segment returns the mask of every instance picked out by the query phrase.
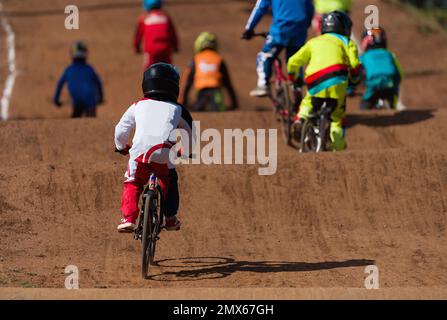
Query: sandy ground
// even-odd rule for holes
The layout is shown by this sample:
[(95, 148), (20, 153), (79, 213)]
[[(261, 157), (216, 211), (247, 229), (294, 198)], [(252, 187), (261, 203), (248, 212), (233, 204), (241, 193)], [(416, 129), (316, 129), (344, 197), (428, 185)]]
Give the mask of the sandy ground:
[(272, 288), (227, 288), (223, 289), (215, 288), (145, 289), (81, 289), (77, 290), (55, 289), (46, 289), (0, 288), (0, 298), (18, 300), (36, 299), (59, 300), (84, 300), (88, 299), (105, 300), (182, 300), (186, 297), (191, 300), (270, 300), (274, 299), (285, 300), (311, 300), (315, 299), (336, 300), (351, 300), (366, 299), (373, 300), (382, 299), (405, 300), (409, 299), (434, 300), (444, 300), (447, 293), (446, 288), (398, 288), (375, 290), (368, 290), (356, 288), (286, 288), (279, 290)]
[[(131, 53), (131, 35), (140, 8), (131, 1), (105, 0), (74, 1), (81, 8), (81, 30), (69, 31), (63, 29), (65, 1), (4, 1), (9, 20), (16, 33), (19, 72), (11, 104), (11, 121), (0, 124), (0, 298), (150, 298), (154, 296), (201, 297), (281, 298), (288, 294), (293, 298), (447, 298), (447, 251), (446, 240), (447, 186), (446, 109), (443, 102), (447, 100), (447, 35), (385, 1), (356, 1), (353, 13), (358, 34), (364, 6), (371, 3), (380, 4), (383, 25), (389, 30), (391, 48), (399, 57), (407, 73), (402, 98), (409, 110), (395, 114), (391, 112), (358, 112), (358, 99), (349, 100), (348, 151), (336, 154), (301, 155), (279, 142), (277, 174), (259, 177), (256, 165), (192, 165), (180, 167), (181, 217), (184, 223), (180, 233), (163, 233), (158, 249), (158, 267), (154, 267), (150, 280), (140, 279), (140, 244), (130, 237), (117, 234), (121, 185), (126, 159), (113, 153), (113, 132), (115, 124), (127, 106), (139, 98), (142, 58)], [(237, 112), (194, 114), (204, 128), (263, 128), (278, 128), (267, 101), (250, 99), (247, 94), (255, 82), (254, 67), (255, 55), (262, 45), (260, 39), (247, 43), (238, 40), (251, 6), (244, 1), (171, 1), (167, 7), (179, 29), (182, 51), (174, 60), (182, 71), (192, 56), (192, 41), (203, 28), (219, 34), (223, 56), (227, 59), (241, 102), (241, 110)], [(81, 37), (90, 45), (91, 61), (104, 80), (106, 104), (100, 108), (98, 119), (67, 120), (69, 107), (58, 110), (50, 104), (55, 82), (68, 61), (68, 44)], [(75, 293), (63, 291), (66, 265), (78, 265), (81, 289)], [(372, 264), (379, 268), (381, 291), (364, 290), (365, 267)]]

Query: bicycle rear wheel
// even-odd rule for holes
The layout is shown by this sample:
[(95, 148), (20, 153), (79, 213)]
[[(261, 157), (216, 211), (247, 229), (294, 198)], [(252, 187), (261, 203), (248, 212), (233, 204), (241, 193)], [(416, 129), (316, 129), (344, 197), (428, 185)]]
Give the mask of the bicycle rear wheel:
[(325, 112), (320, 121), (319, 135), (319, 139), (322, 141), (318, 149), (317, 147), (317, 152), (322, 152), (329, 151), (331, 150), (330, 129), (331, 123), (330, 116), (330, 112)]
[(311, 152), (316, 152), (317, 150), (318, 144), (318, 140), (319, 138), (315, 131), (314, 124), (310, 119), (307, 119), (304, 123), (302, 128), (301, 137), (301, 141), (300, 152), (304, 153)]
[(154, 196), (150, 194), (147, 194), (144, 202), (143, 219), (142, 244), (142, 275), (144, 279), (147, 279), (149, 270), (149, 266), (152, 260), (153, 262), (154, 249), (155, 245), (153, 236), (154, 226), (154, 213), (153, 208)]

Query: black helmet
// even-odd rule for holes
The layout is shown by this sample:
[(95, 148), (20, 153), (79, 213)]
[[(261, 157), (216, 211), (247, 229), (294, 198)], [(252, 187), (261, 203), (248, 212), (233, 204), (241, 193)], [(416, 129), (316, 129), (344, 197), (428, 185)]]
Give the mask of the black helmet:
[(340, 11), (333, 11), (323, 16), (322, 28), (321, 32), (322, 34), (329, 33), (335, 33), (349, 37), (351, 35), (352, 27), (352, 20), (347, 14)]
[(73, 59), (86, 59), (88, 52), (88, 50), (86, 44), (82, 41), (77, 41), (72, 45), (71, 50), (71, 55)]
[(142, 84), (143, 93), (145, 97), (150, 98), (157, 100), (176, 102), (178, 98), (179, 94), (179, 81), (180, 77), (178, 71), (173, 65), (165, 63), (157, 63), (150, 66), (144, 73)]
[(369, 49), (380, 48), (387, 48), (387, 36), (385, 31), (382, 27), (379, 27), (375, 28), (371, 28), (364, 31), (362, 35), (362, 50), (365, 51)]

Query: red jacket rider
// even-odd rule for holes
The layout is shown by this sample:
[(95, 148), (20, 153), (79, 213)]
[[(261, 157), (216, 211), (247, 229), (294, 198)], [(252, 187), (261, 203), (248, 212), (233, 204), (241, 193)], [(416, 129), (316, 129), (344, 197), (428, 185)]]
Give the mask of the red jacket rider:
[(136, 53), (141, 53), (141, 46), (143, 42), (144, 62), (144, 68), (146, 69), (151, 65), (159, 62), (172, 63), (172, 54), (178, 51), (178, 39), (174, 25), (170, 17), (162, 9), (161, 11), (162, 4), (161, 0), (144, 0), (144, 7), (146, 12), (139, 17), (134, 37), (134, 41), (133, 45)]

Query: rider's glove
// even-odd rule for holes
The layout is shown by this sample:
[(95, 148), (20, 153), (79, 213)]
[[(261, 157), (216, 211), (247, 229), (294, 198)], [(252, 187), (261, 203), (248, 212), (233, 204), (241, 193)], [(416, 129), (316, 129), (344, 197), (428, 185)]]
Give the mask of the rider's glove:
[(254, 31), (249, 29), (248, 29), (242, 34), (241, 39), (248, 40), (250, 40), (254, 35)]
[(115, 152), (119, 153), (123, 155), (128, 155), (129, 153), (129, 151), (131, 147), (129, 144), (126, 144), (126, 147), (122, 150), (118, 150), (120, 149), (115, 148)]

